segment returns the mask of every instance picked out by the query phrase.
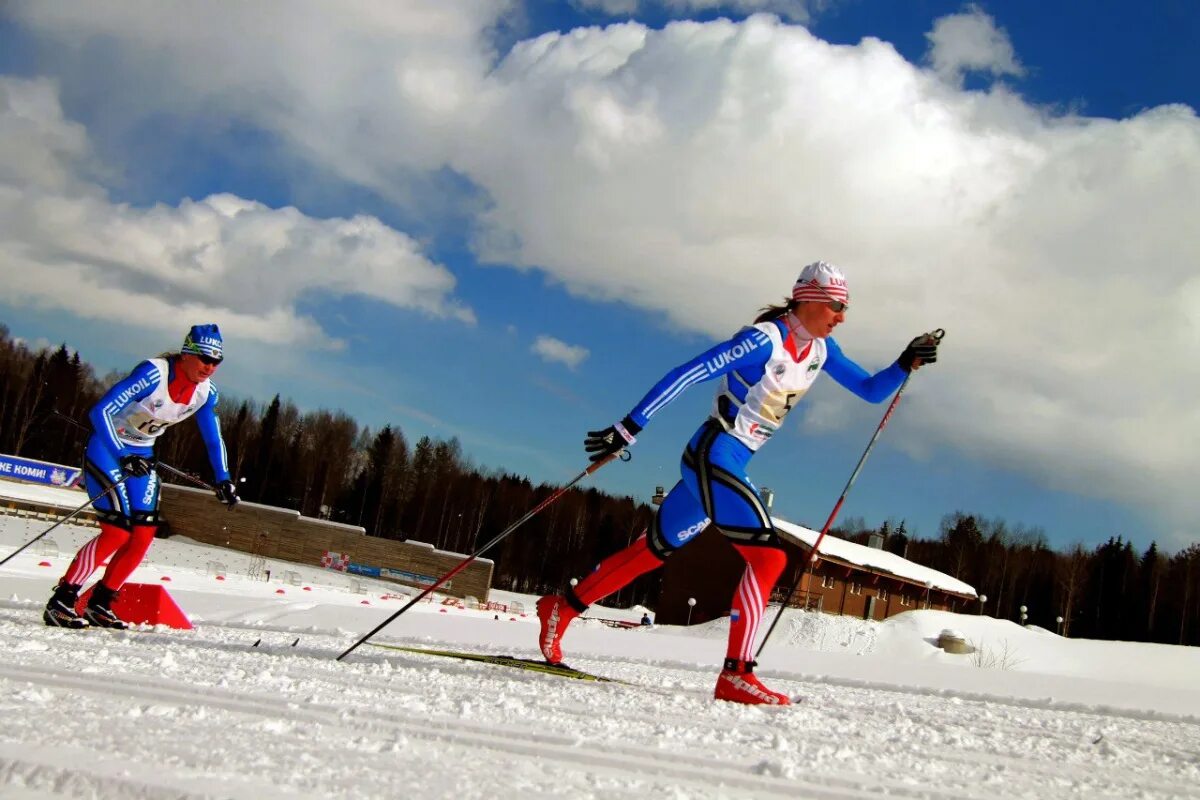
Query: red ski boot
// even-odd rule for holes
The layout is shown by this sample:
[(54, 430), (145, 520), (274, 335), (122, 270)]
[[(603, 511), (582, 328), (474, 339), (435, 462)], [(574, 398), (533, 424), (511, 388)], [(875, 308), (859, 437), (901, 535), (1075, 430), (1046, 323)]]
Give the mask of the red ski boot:
[(753, 668), (757, 662), (726, 659), (723, 670), (718, 678), (714, 694), (715, 699), (746, 704), (790, 705), (791, 701), (788, 696), (767, 689), (753, 674)]
[(566, 597), (559, 595), (548, 595), (539, 599), (535, 605), (540, 624), (539, 646), (546, 661), (552, 664), (559, 664), (562, 660), (561, 639), (570, 622), (581, 613)]

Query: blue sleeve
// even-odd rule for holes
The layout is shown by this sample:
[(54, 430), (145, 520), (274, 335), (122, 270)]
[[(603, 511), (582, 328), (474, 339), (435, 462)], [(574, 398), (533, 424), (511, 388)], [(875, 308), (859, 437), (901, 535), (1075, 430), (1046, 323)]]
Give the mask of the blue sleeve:
[(772, 352), (770, 337), (758, 328), (750, 327), (741, 330), (727, 341), (721, 343), (668, 372), (631, 411), (629, 416), (638, 425), (644, 427), (652, 415), (667, 405), (691, 385), (709, 380), (735, 369), (747, 369), (765, 364)]
[(126, 449), (118, 439), (114, 419), (127, 407), (151, 394), (161, 378), (160, 370), (149, 361), (143, 361), (128, 376), (112, 386), (89, 412), (89, 418), (94, 430), (108, 449), (118, 456), (124, 454)]
[(908, 375), (897, 362), (873, 375), (868, 374), (864, 369), (844, 355), (834, 339), (830, 337), (825, 339), (827, 350), (827, 358), (823, 369), (839, 384), (861, 398), (873, 403), (878, 403), (888, 398), (903, 382)]
[(212, 466), (215, 479), (218, 483), (230, 479), (230, 474), (228, 470), (226, 449), (220, 432), (219, 419), (216, 413), (216, 409), (218, 402), (218, 393), (215, 386), (210, 384), (210, 391), (206, 403), (196, 412), (196, 420)]

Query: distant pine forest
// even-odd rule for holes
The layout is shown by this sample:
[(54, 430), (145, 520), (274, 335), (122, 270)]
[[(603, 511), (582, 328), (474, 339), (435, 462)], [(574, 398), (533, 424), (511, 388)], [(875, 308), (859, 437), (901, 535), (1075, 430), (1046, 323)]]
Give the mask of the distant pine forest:
[[(363, 526), (372, 537), (428, 542), (437, 548), (469, 554), (549, 496), (558, 486), (534, 484), (523, 476), (471, 463), (456, 439), (409, 441), (398, 424), (370, 430), (340, 410), (302, 411), (277, 395), (268, 402), (237, 399), (224, 387), (219, 414), (231, 468), (244, 500), (297, 509), (303, 514)], [(848, 517), (830, 534), (864, 544), (872, 533), (884, 533), (884, 548), (960, 579), (988, 598), (983, 613), (1016, 621), (1025, 605), (1028, 623), (1073, 637), (1200, 645), (1200, 543), (1174, 554), (1162, 553), (1154, 542), (1140, 553), (1120, 534), (1098, 546), (1051, 549), (1044, 530), (957, 511), (945, 514), (936, 538), (910, 537), (903, 521), (869, 529), (861, 518)], [(0, 323), (0, 453), (66, 464), (79, 464), (87, 432), (78, 427), (106, 388), (124, 376), (120, 372), (101, 377), (70, 347), (32, 349)], [(533, 595), (561, 590), (571, 578), (588, 574), (601, 559), (633, 541), (652, 521), (653, 507), (632, 499), (581, 487), (567, 493), (485, 555), (495, 561), (494, 587)], [(186, 423), (172, 428), (157, 444), (157, 459), (207, 479), (212, 475), (196, 425)], [(659, 593), (661, 570), (636, 580), (605, 604), (654, 606)]]

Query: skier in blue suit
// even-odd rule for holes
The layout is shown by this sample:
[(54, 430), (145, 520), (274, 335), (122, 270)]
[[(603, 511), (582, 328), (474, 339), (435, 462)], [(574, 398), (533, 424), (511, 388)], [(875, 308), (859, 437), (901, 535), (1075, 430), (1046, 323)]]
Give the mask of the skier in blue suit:
[(726, 659), (715, 689), (716, 699), (753, 704), (789, 704), (789, 697), (766, 687), (754, 676), (752, 654), (758, 626), (772, 590), (787, 562), (767, 510), (746, 473), (751, 456), (766, 442), (823, 371), (860, 398), (877, 404), (891, 396), (911, 371), (937, 359), (937, 340), (928, 334), (914, 338), (892, 365), (872, 375), (844, 355), (831, 335), (849, 308), (849, 291), (842, 271), (823, 261), (804, 266), (786, 303), (765, 308), (753, 325), (666, 374), (619, 423), (589, 434), (584, 446), (595, 462), (631, 445), (652, 417), (693, 384), (720, 378), (710, 417), (697, 429), (682, 455), (681, 479), (663, 501), (651, 529), (630, 546), (604, 560), (594, 572), (560, 595), (548, 595), (537, 601), (542, 654), (551, 664), (562, 661), (561, 639), (570, 622), (593, 604), (658, 566), (710, 524), (716, 525), (747, 563), (734, 597)]
[[(93, 431), (85, 450), (84, 475), (88, 496), (99, 497), (93, 505), (100, 523), (100, 534), (82, 547), (58, 585), (43, 614), (46, 625), (77, 628), (89, 625), (112, 628), (127, 627), (111, 610), (116, 594), (143, 559), (157, 531), (160, 481), (154, 466), (153, 446), (168, 427), (195, 415), (214, 472), (217, 498), (231, 507), (239, 501), (231, 478), (216, 411), (219, 393), (210, 380), (223, 359), (223, 339), (216, 324), (192, 326), (178, 354), (142, 361), (128, 376), (111, 387), (89, 413)], [(81, 586), (106, 559), (109, 565), (95, 587), (82, 617), (75, 612)]]

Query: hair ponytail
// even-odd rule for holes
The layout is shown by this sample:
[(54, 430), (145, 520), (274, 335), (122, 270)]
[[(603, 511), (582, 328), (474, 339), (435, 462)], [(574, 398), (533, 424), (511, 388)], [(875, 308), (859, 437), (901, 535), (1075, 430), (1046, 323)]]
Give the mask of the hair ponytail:
[(782, 305), (771, 304), (760, 309), (760, 312), (754, 321), (754, 324), (771, 321), (776, 319), (793, 310), (798, 304), (795, 300), (785, 297)]

